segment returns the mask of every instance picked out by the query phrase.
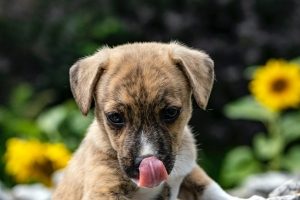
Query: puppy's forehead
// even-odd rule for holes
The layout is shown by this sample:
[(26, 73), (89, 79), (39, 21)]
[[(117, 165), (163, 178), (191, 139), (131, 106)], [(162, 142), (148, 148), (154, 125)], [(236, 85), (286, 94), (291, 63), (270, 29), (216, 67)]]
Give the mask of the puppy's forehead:
[(180, 104), (180, 99), (174, 94), (180, 93), (181, 87), (174, 87), (171, 81), (171, 77), (162, 70), (154, 67), (146, 67), (139, 65), (135, 65), (137, 66), (131, 67), (127, 66), (119, 70), (115, 75), (111, 77), (109, 82), (109, 86), (106, 91), (106, 96), (108, 101), (114, 103), (121, 103), (129, 105), (136, 105), (137, 103), (146, 105), (154, 102), (158, 104), (164, 101), (169, 101), (169, 103)]
[(165, 103), (177, 106), (181, 106), (182, 102), (181, 95), (186, 96), (188, 88), (185, 78), (181, 71), (173, 64), (168, 56), (168, 52), (161, 49), (157, 51), (149, 50), (143, 50), (143, 51), (137, 49), (135, 50), (119, 52), (114, 55), (114, 60), (107, 69), (107, 77), (103, 84), (105, 85), (103, 91), (107, 104), (103, 105), (108, 109), (118, 103), (133, 105), (141, 104), (144, 105)]

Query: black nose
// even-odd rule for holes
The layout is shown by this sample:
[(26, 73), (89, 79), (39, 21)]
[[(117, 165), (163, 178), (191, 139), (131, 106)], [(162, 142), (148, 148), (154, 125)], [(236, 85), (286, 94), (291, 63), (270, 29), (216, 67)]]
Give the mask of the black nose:
[(138, 171), (141, 161), (145, 158), (153, 156), (154, 155), (143, 155), (145, 156), (140, 156), (135, 158), (134, 165), (135, 169), (137, 169)]
[(139, 177), (139, 168), (140, 164), (144, 158), (150, 157), (154, 155), (143, 155), (145, 156), (140, 156), (135, 158), (134, 161), (133, 165), (125, 167), (124, 170), (126, 173), (130, 178), (134, 178), (138, 179)]

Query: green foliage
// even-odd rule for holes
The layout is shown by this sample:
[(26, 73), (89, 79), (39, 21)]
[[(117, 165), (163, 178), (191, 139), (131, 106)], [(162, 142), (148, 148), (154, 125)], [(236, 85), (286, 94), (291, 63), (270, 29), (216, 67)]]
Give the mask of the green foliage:
[(270, 121), (276, 118), (277, 114), (266, 109), (262, 106), (250, 96), (245, 96), (247, 97), (243, 97), (240, 99), (225, 106), (224, 111), (226, 115), (230, 118), (234, 119), (255, 120), (266, 122)]
[(300, 112), (293, 112), (295, 113), (290, 113), (287, 115), (282, 116), (281, 120), (278, 122), (280, 123), (279, 125), (285, 140), (285, 143), (289, 143), (296, 140), (300, 139)]
[[(249, 101), (249, 97), (245, 98), (242, 98), (240, 102), (238, 101), (226, 106), (225, 112), (227, 116), (233, 119), (242, 119), (259, 121), (266, 125), (267, 133), (257, 133), (253, 139), (253, 148), (237, 147), (227, 153), (229, 154), (225, 157), (223, 167), (221, 173), (221, 179), (223, 186), (230, 187), (238, 184), (248, 176), (255, 173), (270, 170), (287, 170), (293, 172), (299, 172), (300, 166), (300, 146), (292, 146), (288, 151), (287, 148), (294, 142), (300, 139), (300, 128), (299, 121), (300, 111), (289, 112), (285, 114), (277, 116), (269, 113), (264, 109), (261, 111), (255, 110), (256, 106), (253, 106), (253, 102)], [(249, 110), (245, 104), (249, 103), (249, 106), (254, 108)], [(249, 168), (243, 166), (244, 163)]]
[(222, 168), (221, 175), (221, 179), (222, 183), (225, 187), (229, 187), (240, 183), (248, 176), (252, 174), (257, 173), (261, 171), (260, 163), (256, 160), (251, 149), (249, 147), (245, 146), (241, 146), (234, 149), (227, 154), (225, 158), (224, 167)]
[[(261, 105), (251, 96), (246, 96), (228, 104), (224, 108), (225, 115), (232, 119), (239, 119), (256, 121), (262, 123), (266, 129), (265, 133), (258, 133), (254, 136), (252, 148), (242, 147), (238, 147), (231, 150), (225, 158), (221, 175), (223, 185), (231, 187), (238, 184), (249, 175), (268, 170), (285, 170), (293, 172), (300, 172), (300, 146), (293, 145), (300, 139), (300, 110), (298, 109), (276, 112), (271, 111)], [(248, 78), (251, 78), (254, 71), (257, 67), (250, 67), (245, 73)], [(300, 58), (295, 58), (292, 62), (300, 63)]]
[(258, 158), (262, 160), (269, 160), (274, 158), (279, 154), (282, 152), (283, 146), (283, 141), (281, 138), (277, 137), (272, 137), (270, 138), (265, 135), (267, 134), (262, 133), (258, 133), (254, 138), (253, 144), (254, 146), (254, 151)]
[[(252, 98), (247, 97), (230, 104), (225, 107), (225, 114), (232, 119), (256, 120), (266, 125), (267, 133), (259, 133), (254, 136), (253, 143), (253, 149), (240, 150), (239, 147), (229, 151), (228, 156), (225, 157), (222, 173), (222, 183), (226, 186), (233, 186), (238, 184), (249, 175), (259, 171), (272, 170), (278, 170), (299, 171), (299, 166), (300, 152), (299, 146), (294, 146), (286, 152), (287, 147), (294, 142), (300, 139), (300, 112), (298, 111), (290, 112), (279, 115), (258, 107), (257, 103), (254, 103)], [(247, 168), (244, 168), (242, 164), (233, 166), (239, 156), (245, 156), (245, 160), (240, 160), (243, 164), (251, 166), (256, 166), (255, 170), (252, 171)], [(231, 171), (241, 174), (240, 179), (237, 179), (230, 177)], [(256, 164), (260, 162), (260, 165)]]
[[(91, 121), (91, 116), (83, 117), (72, 99), (56, 106), (48, 107), (49, 104), (54, 101), (55, 97), (53, 91), (44, 91), (40, 93), (35, 93), (31, 87), (27, 84), (23, 84), (18, 86), (12, 91), (8, 105), (4, 107), (0, 107), (0, 126), (3, 131), (2, 137), (12, 137), (35, 138), (50, 141), (55, 141), (64, 140), (63, 136), (80, 137), (77, 141), (77, 146), (79, 140), (82, 136), (87, 126)], [(74, 144), (70, 146), (74, 149)]]
[(300, 160), (300, 147), (298, 144), (297, 146), (293, 146), (286, 154), (286, 155), (283, 159), (283, 167), (288, 170), (292, 172), (298, 173), (299, 172)]
[(70, 149), (75, 150), (83, 136), (87, 127), (91, 122), (93, 116), (84, 117), (82, 116), (74, 102), (75, 101), (66, 101), (65, 103), (58, 105), (46, 110), (39, 115), (36, 121), (38, 126), (51, 142), (52, 141), (58, 142), (56, 141), (64, 142)]
[(300, 64), (300, 57), (298, 57), (293, 59), (290, 61), (298, 64)]
[[(55, 97), (54, 92), (50, 90), (46, 90), (37, 94), (29, 84), (21, 84), (12, 91), (9, 99), (8, 106), (0, 106), (0, 155), (2, 156), (5, 152), (6, 140), (12, 137), (33, 138), (49, 142), (62, 142), (66, 144), (69, 149), (74, 150), (79, 144), (86, 130), (92, 119), (91, 114), (87, 117), (82, 116), (73, 100), (67, 101), (55, 106), (47, 107), (54, 101)], [(3, 157), (0, 162), (0, 174), (4, 182), (9, 185), (13, 183), (11, 179), (7, 177), (4, 171)]]

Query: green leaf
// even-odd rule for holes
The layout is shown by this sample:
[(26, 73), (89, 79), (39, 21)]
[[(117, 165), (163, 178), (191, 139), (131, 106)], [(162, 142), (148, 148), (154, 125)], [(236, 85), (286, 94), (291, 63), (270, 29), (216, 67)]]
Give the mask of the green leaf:
[(7, 113), (7, 109), (5, 109), (5, 108), (0, 106), (0, 125), (2, 125), (3, 121), (4, 121), (7, 114), (5, 113)]
[(57, 132), (60, 125), (66, 117), (67, 116), (67, 112), (66, 108), (62, 105), (51, 108), (47, 111), (44, 112), (38, 117), (37, 122), (38, 125), (44, 132), (49, 134)]
[(300, 112), (296, 112), (292, 113), (289, 113), (282, 117), (280, 123), (280, 128), (282, 132), (286, 142), (287, 143), (300, 139)]
[(41, 135), (41, 131), (34, 121), (29, 119), (19, 118), (13, 118), (15, 119), (9, 118), (13, 120), (9, 120), (9, 119), (4, 122), (5, 123), (4, 130), (6, 135), (10, 136), (14, 136), (18, 135), (19, 136), (32, 138), (34, 137), (39, 138)]
[(291, 148), (287, 153), (282, 162), (283, 167), (288, 170), (292, 172), (299, 173), (300, 171), (300, 147), (299, 145)]
[(29, 100), (30, 97), (32, 97), (33, 93), (32, 87), (29, 85), (24, 83), (17, 86), (12, 92), (10, 99), (11, 104), (13, 105), (17, 104), (21, 104)]
[(52, 90), (45, 90), (38, 93), (36, 93), (27, 105), (24, 112), (24, 117), (29, 118), (36, 118), (38, 114), (40, 114), (47, 105), (49, 105), (49, 103), (53, 102), (53, 101), (55, 97), (55, 92)]
[(262, 106), (250, 96), (246, 96), (234, 102), (227, 104), (224, 109), (225, 115), (230, 118), (235, 119), (255, 120), (264, 122), (271, 121), (275, 118), (276, 118), (277, 114), (268, 110)]
[(70, 101), (64, 104), (67, 107), (68, 113), (67, 117), (63, 124), (60, 127), (60, 131), (62, 138), (64, 142), (69, 148), (73, 150), (78, 147), (78, 145), (84, 136), (86, 132), (88, 127), (91, 123), (93, 119), (93, 116), (91, 112), (90, 112), (88, 116), (83, 116), (74, 102), (75, 101)]
[(293, 59), (289, 62), (293, 62), (296, 63), (300, 65), (300, 57), (298, 57)]
[(250, 175), (257, 173), (261, 171), (261, 167), (259, 163), (255, 158), (250, 148), (246, 146), (242, 146), (236, 148), (232, 150), (226, 155), (223, 166), (221, 172), (221, 180), (222, 184), (226, 187), (230, 187), (241, 183), (244, 179)]
[(268, 138), (262, 133), (258, 133), (254, 138), (254, 149), (255, 153), (259, 158), (264, 160), (268, 160), (273, 158), (281, 152), (284, 144), (283, 145), (283, 141), (280, 137)]
[(9, 105), (13, 112), (19, 115), (22, 115), (25, 110), (30, 99), (33, 95), (33, 90), (31, 86), (27, 84), (20, 84), (13, 90), (10, 96)]
[(76, 134), (83, 136), (86, 131), (86, 130), (91, 123), (93, 118), (92, 116), (84, 116), (77, 110), (73, 110), (75, 111), (70, 112), (70, 114), (67, 121), (68, 125), (69, 126), (71, 131)]

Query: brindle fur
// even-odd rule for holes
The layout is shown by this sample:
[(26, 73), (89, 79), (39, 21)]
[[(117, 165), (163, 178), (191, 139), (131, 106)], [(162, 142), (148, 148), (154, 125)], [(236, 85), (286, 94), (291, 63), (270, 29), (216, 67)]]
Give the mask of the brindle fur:
[[(93, 55), (82, 59), (73, 65), (70, 71), (71, 90), (80, 109), (85, 116), (88, 112), (93, 98), (95, 102), (95, 120), (91, 125), (84, 140), (70, 162), (60, 183), (54, 193), (53, 199), (74, 200), (81, 199), (85, 200), (102, 199), (131, 199), (139, 188), (129, 179), (138, 175), (133, 169), (135, 167), (134, 160), (138, 155), (140, 147), (140, 138), (142, 133), (147, 140), (151, 140), (157, 152), (157, 156), (164, 164), (169, 174), (172, 170), (176, 159), (176, 154), (182, 146), (182, 142), (185, 136), (185, 128), (191, 116), (192, 109), (191, 102), (191, 94), (193, 94), (199, 106), (205, 108), (208, 100), (214, 79), (213, 62), (205, 53), (185, 47), (177, 43), (164, 44), (160, 43), (134, 43), (110, 48), (106, 47), (100, 50)], [(209, 183), (210, 179), (198, 166), (183, 180), (181, 191), (179, 195), (181, 199), (198, 199), (205, 185)], [(168, 105), (181, 107), (181, 112), (177, 120), (173, 123), (167, 124), (160, 119), (160, 111)], [(126, 120), (125, 127), (117, 128), (107, 122), (105, 114), (113, 111), (122, 113)], [(170, 199), (170, 188), (166, 185), (157, 199)], [(188, 148), (195, 152), (195, 143), (189, 142)]]

